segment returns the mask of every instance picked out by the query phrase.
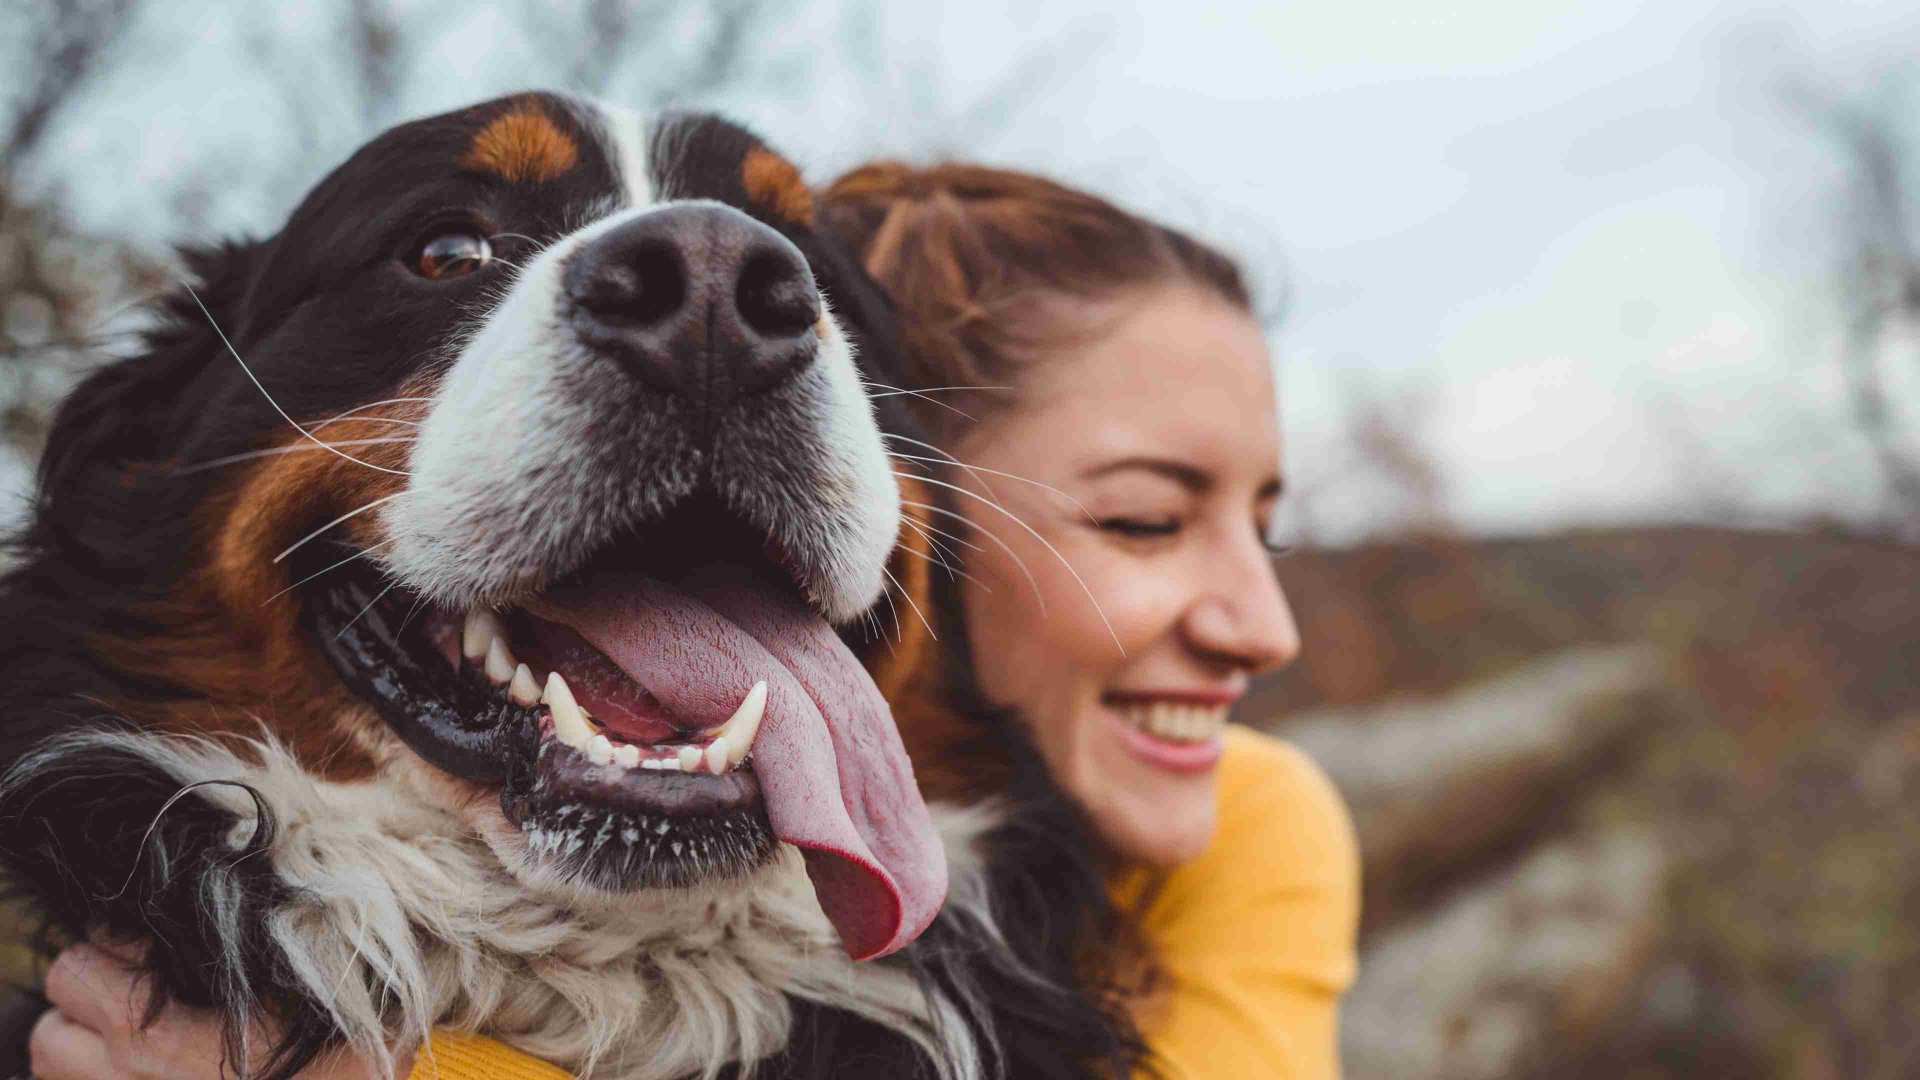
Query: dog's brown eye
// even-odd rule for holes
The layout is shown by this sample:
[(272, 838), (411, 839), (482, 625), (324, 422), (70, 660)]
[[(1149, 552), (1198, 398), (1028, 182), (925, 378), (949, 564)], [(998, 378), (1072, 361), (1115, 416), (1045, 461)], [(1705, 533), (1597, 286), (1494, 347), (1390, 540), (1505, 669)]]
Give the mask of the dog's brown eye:
[(471, 273), (485, 266), (492, 258), (491, 246), (486, 238), (473, 233), (449, 232), (433, 237), (424, 244), (416, 257), (415, 271), (425, 278), (437, 280), (458, 277)]

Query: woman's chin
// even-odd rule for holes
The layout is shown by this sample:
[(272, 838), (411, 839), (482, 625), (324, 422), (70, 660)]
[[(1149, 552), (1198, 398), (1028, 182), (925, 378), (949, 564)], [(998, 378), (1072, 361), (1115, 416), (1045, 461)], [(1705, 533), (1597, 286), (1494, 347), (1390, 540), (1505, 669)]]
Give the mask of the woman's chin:
[(1115, 719), (1107, 733), (1108, 741), (1100, 758), (1105, 767), (1095, 782), (1100, 794), (1080, 800), (1094, 812), (1095, 824), (1110, 846), (1127, 859), (1167, 868), (1199, 855), (1211, 840), (1215, 822), (1215, 777), (1222, 746), (1219, 738), (1183, 743), (1154, 736)]

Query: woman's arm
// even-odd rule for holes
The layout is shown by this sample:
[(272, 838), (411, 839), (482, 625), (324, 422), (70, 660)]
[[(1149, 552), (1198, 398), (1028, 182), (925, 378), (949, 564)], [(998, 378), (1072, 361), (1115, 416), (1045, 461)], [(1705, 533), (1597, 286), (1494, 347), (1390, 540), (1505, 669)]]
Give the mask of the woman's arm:
[[(223, 1068), (224, 1051), (219, 1017), (211, 1011), (170, 1004), (152, 1025), (141, 1025), (145, 995), (138, 972), (122, 958), (94, 945), (77, 945), (62, 952), (48, 971), (45, 992), (52, 1006), (36, 1021), (28, 1045), (35, 1080), (223, 1080), (237, 1071)], [(441, 1031), (420, 1052), (399, 1055), (395, 1075), (414, 1080), (567, 1080), (562, 1070), (485, 1038)], [(375, 1066), (343, 1050), (327, 1055), (300, 1073), (302, 1080), (381, 1080)], [(262, 1029), (258, 1040), (263, 1046), (272, 1032)]]
[(1144, 911), (1143, 928), (1157, 949), (1165, 986), (1141, 1021), (1168, 1080), (1185, 1077), (1326, 1080), (1339, 1076), (1336, 1006), (1353, 975), (1360, 887), (1357, 846), (1347, 810), (1323, 772), (1300, 752), (1282, 742), (1232, 728), (1220, 780), (1220, 819), (1215, 838), (1203, 856), (1168, 875)]

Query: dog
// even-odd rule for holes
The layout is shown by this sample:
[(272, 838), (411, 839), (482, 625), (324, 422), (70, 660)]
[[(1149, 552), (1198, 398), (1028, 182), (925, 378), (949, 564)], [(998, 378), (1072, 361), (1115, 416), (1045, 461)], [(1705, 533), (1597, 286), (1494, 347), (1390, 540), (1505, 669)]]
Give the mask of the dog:
[(229, 1059), (284, 1078), (341, 1042), (383, 1067), (438, 1026), (481, 1032), (580, 1074), (611, 1077), (1084, 1075), (1138, 1053), (1137, 1037), (1108, 992), (1081, 976), (1106, 903), (1081, 820), (1035, 768), (1017, 769), (961, 802), (924, 802), (886, 697), (926, 691), (937, 608), (923, 531), (903, 526), (903, 489), (929, 496), (886, 452), (907, 421), (888, 399), (898, 333), (885, 298), (813, 213), (811, 192), (790, 162), (742, 127), (703, 113), (652, 117), (561, 95), (530, 92), (394, 127), (319, 182), (272, 237), (182, 253), (192, 281), (160, 304), (144, 352), (86, 378), (56, 414), (33, 507), (0, 590), (0, 871), (57, 935), (143, 942), (154, 1010), (174, 1000), (222, 1011)]

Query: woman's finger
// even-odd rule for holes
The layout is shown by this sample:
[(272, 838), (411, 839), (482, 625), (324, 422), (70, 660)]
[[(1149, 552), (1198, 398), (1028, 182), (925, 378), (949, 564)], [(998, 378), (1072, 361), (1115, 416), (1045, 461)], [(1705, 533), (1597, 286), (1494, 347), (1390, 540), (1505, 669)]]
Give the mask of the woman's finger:
[(110, 1080), (120, 1073), (112, 1067), (107, 1046), (99, 1034), (75, 1022), (56, 1008), (44, 1012), (31, 1030), (28, 1046), (31, 1075), (37, 1080)]
[(135, 988), (135, 972), (92, 945), (78, 944), (63, 950), (55, 960), (46, 976), (44, 993), (55, 1008), (65, 1014), (66, 1018), (104, 1035), (116, 1028), (126, 1026), (124, 1016), (130, 1010)]

